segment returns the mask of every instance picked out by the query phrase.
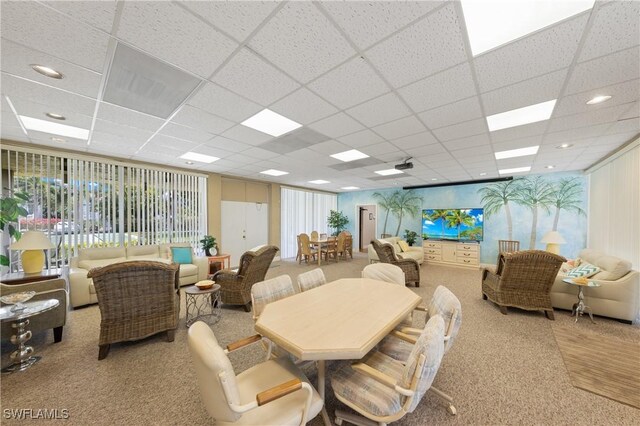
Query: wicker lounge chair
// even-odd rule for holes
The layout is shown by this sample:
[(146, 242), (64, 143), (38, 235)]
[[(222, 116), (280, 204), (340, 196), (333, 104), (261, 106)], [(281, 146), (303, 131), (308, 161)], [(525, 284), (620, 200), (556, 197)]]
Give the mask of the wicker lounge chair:
[(372, 240), (371, 243), (379, 258), (380, 262), (393, 264), (401, 268), (405, 275), (405, 284), (413, 283), (418, 288), (420, 284), (420, 265), (415, 259), (400, 259), (396, 256), (392, 246), (390, 243), (382, 243), (377, 240)]

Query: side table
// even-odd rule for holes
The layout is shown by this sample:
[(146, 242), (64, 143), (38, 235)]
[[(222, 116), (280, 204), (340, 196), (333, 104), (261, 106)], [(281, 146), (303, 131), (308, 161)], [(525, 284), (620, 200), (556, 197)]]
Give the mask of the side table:
[(591, 308), (584, 303), (584, 296), (583, 287), (598, 287), (601, 285), (596, 282), (590, 281), (586, 284), (581, 284), (574, 282), (572, 278), (567, 278), (562, 280), (569, 284), (575, 285), (579, 287), (578, 294), (578, 302), (573, 305), (572, 310), (572, 316), (575, 314), (576, 317), (575, 322), (577, 322), (579, 317), (583, 315), (583, 313), (587, 312), (590, 318), (592, 323), (596, 323), (594, 322), (592, 313)]
[(32, 274), (26, 274), (23, 272), (18, 272), (8, 273), (0, 277), (0, 282), (7, 285), (22, 284), (40, 281), (51, 280), (60, 278), (62, 274), (62, 268), (54, 268), (52, 269), (44, 270), (38, 273)]
[(212, 288), (203, 290), (194, 285), (190, 286), (185, 289), (186, 303), (186, 326), (189, 327), (196, 321), (201, 320), (206, 322), (211, 325), (217, 323), (221, 317), (220, 296), (220, 285), (214, 284)]
[(41, 359), (41, 356), (33, 356), (34, 351), (32, 347), (25, 344), (32, 336), (31, 331), (26, 329), (29, 324), (29, 318), (52, 309), (58, 306), (60, 302), (55, 299), (50, 299), (41, 301), (25, 302), (25, 309), (17, 311), (11, 311), (12, 306), (3, 306), (0, 310), (0, 321), (14, 321), (12, 327), (17, 330), (11, 338), (11, 342), (17, 346), (16, 350), (11, 353), (10, 357), (13, 363), (7, 367), (2, 369), (2, 373), (9, 373), (26, 370)]

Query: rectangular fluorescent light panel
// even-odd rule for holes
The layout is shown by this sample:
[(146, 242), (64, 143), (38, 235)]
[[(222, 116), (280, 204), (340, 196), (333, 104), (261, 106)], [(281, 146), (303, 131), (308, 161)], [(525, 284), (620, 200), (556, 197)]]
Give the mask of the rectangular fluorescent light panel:
[(326, 184), (331, 182), (324, 180), (312, 180), (314, 181), (309, 181), (309, 183), (316, 184)]
[(354, 149), (347, 151), (331, 155), (334, 158), (344, 162), (348, 162), (366, 158), (370, 156)]
[(473, 57), (495, 48), (592, 8), (595, 0), (576, 0), (568, 1), (546, 0), (491, 1), (474, 0), (462, 0), (461, 3)]
[(383, 170), (375, 171), (375, 173), (380, 175), (385, 176), (399, 174), (405, 173), (403, 171), (395, 169), (385, 169), (387, 170)]
[(280, 176), (288, 174), (288, 172), (272, 169), (268, 169), (270, 170), (266, 170), (259, 173), (272, 176)]
[(212, 163), (220, 159), (217, 157), (201, 154), (193, 152), (188, 152), (179, 157), (186, 160), (187, 160), (206, 163)]
[(499, 174), (503, 175), (504, 174), (509, 174), (527, 172), (531, 170), (531, 169), (530, 165), (526, 167), (520, 167), (516, 168), (504, 169), (499, 170)]
[(495, 152), (495, 157), (497, 160), (511, 158), (531, 155), (535, 155), (538, 152), (539, 146), (532, 146), (528, 147), (510, 150)]
[(242, 122), (241, 124), (247, 127), (257, 130), (275, 137), (277, 137), (296, 129), (302, 126), (302, 125), (268, 109), (265, 109)]
[(343, 187), (340, 189), (345, 190), (356, 190), (361, 188), (354, 186), (346, 186), (348, 187)]
[(557, 99), (548, 101), (517, 109), (496, 114), (486, 117), (487, 123), (490, 131), (494, 131), (547, 120), (551, 117)]
[(35, 118), (20, 115), (19, 118), (26, 129), (36, 131), (83, 140), (88, 140), (89, 130), (67, 125), (52, 122)]

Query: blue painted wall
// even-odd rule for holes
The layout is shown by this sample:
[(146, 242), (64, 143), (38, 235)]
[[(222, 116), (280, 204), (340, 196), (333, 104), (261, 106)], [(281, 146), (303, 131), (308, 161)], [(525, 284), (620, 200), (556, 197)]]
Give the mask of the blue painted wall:
[[(423, 198), (421, 209), (478, 208), (483, 206), (480, 189), (492, 184), (488, 183), (417, 189), (415, 193)], [(580, 250), (586, 247), (587, 229), (587, 220), (585, 215), (575, 211), (561, 209), (557, 229), (568, 243), (560, 246), (560, 254), (568, 258), (575, 258)], [(508, 239), (506, 212), (502, 209), (493, 215), (484, 215), (484, 240), (481, 244), (481, 262), (489, 264), (496, 263), (499, 239)], [(357, 215), (357, 205), (378, 204), (373, 196), (375, 192), (389, 194), (399, 189), (387, 189), (342, 193), (338, 194), (338, 207), (349, 219), (348, 229), (354, 236), (354, 240), (358, 242)], [(509, 202), (513, 225), (513, 240), (519, 240), (521, 249), (529, 249), (533, 217), (531, 209), (516, 202)], [(526, 178), (533, 179), (539, 176), (543, 181), (556, 187), (562, 179), (575, 179), (578, 187), (578, 206), (586, 213), (588, 192), (587, 179), (582, 173), (567, 172), (533, 175)], [(536, 231), (535, 249), (544, 249), (546, 245), (540, 242), (544, 235), (552, 229), (556, 209), (552, 205), (548, 212), (539, 207)], [(421, 234), (421, 216), (412, 217), (403, 217), (399, 235), (403, 236), (405, 228)], [(377, 205), (377, 237), (382, 233), (386, 211)], [(388, 219), (386, 233), (395, 235), (399, 220), (390, 212)], [(422, 240), (418, 239), (416, 245), (422, 245)]]

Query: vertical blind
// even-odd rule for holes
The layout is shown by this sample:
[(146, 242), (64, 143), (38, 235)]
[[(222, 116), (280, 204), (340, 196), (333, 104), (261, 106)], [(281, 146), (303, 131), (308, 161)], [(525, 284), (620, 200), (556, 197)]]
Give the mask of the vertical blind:
[(281, 190), (281, 258), (288, 258), (295, 257), (297, 252), (297, 243), (296, 236), (303, 232), (309, 234), (314, 230), (320, 233), (330, 233), (327, 224), (327, 219), (331, 210), (337, 210), (337, 195), (331, 194), (300, 190), (282, 187)]
[[(0, 153), (2, 172), (0, 181), (4, 196), (12, 192), (26, 192), (30, 198), (24, 205), (28, 213), (28, 217), (19, 219), (18, 228), (21, 232), (32, 230), (42, 230), (54, 244), (55, 248), (47, 252), (50, 267), (63, 266), (80, 248), (187, 242), (197, 249), (199, 240), (206, 232), (206, 177), (175, 172), (22, 151), (3, 149)], [(19, 256), (12, 252), (7, 253), (8, 239), (3, 235), (2, 251), (11, 257), (11, 270), (19, 270)]]

